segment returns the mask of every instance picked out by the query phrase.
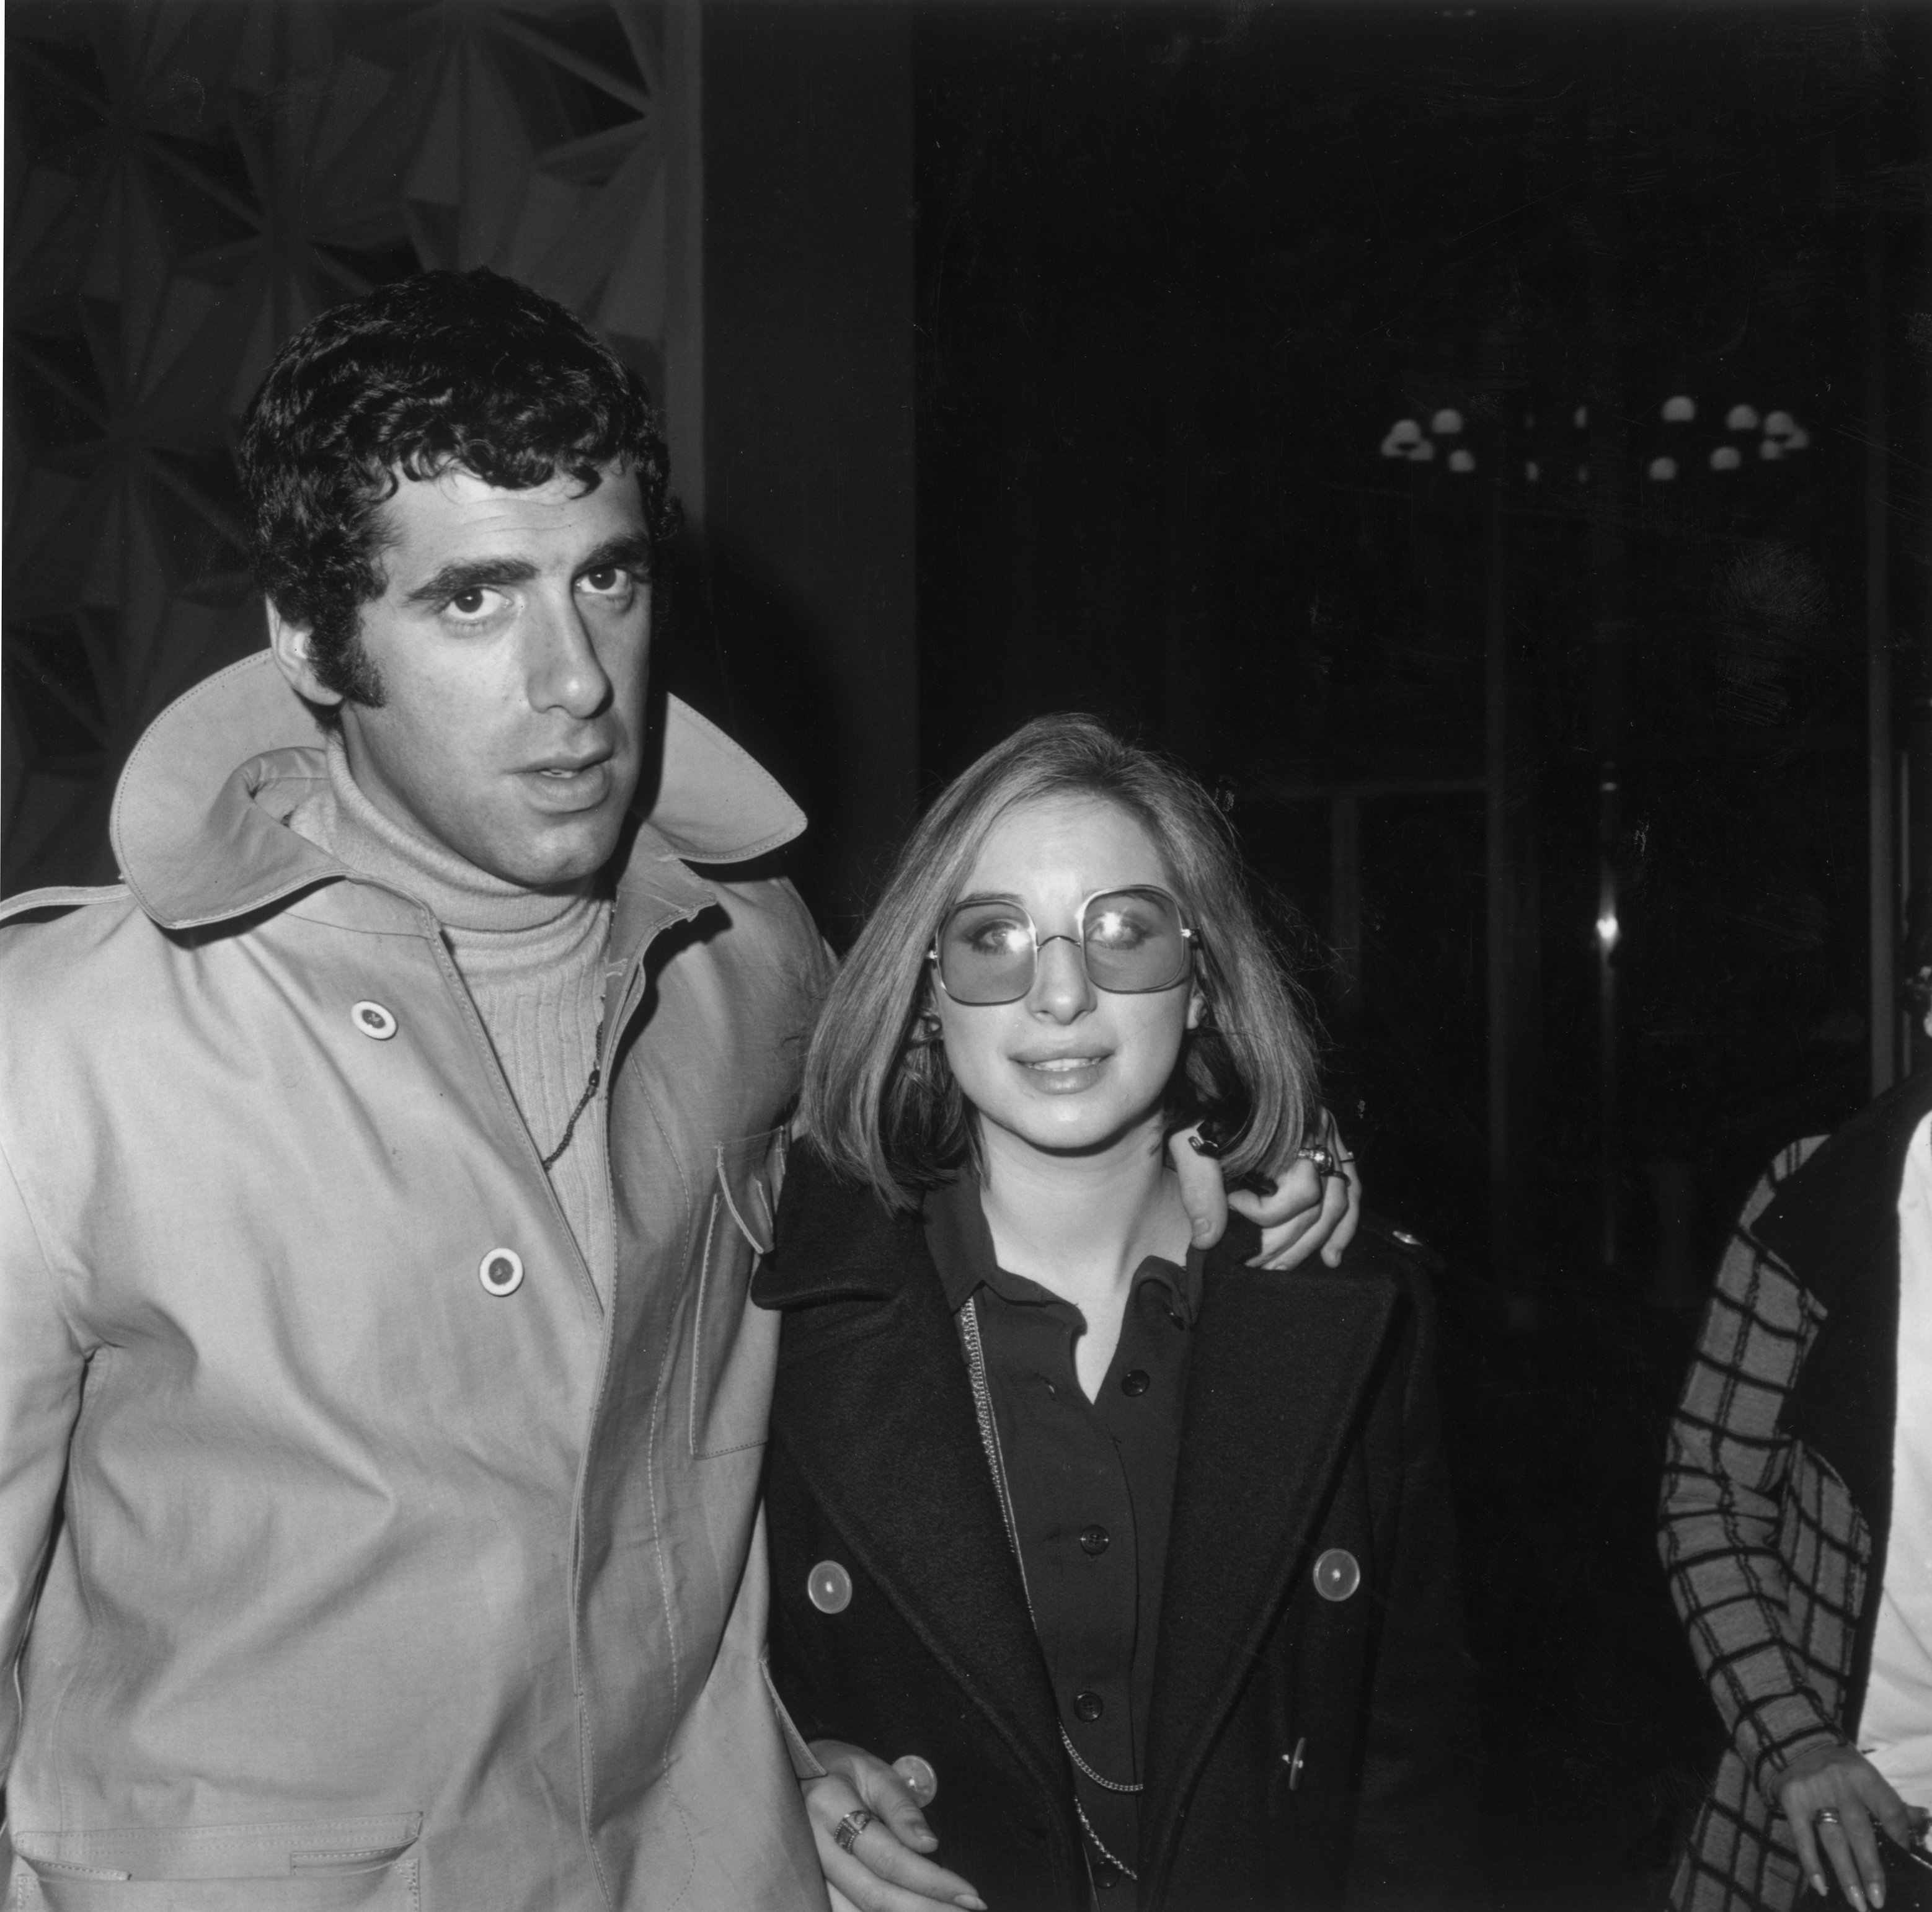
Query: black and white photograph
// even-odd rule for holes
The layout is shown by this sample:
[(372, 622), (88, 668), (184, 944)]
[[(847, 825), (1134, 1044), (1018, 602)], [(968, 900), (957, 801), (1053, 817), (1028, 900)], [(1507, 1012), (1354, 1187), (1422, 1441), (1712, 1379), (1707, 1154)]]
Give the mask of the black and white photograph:
[(7, 0), (4, 668), (0, 680), (0, 1895), (31, 1912), (1932, 1912), (1932, 0)]

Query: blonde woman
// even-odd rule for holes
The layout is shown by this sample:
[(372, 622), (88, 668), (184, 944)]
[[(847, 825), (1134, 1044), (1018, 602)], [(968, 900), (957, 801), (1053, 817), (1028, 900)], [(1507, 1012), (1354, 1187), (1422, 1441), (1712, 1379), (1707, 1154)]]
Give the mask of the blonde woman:
[(1230, 1185), (1294, 1154), (1318, 1117), (1305, 1019), (1251, 907), (1220, 812), (1195, 782), (1090, 719), (1065, 716), (1031, 723), (958, 778), (918, 827), (832, 990), (808, 1054), (800, 1127), (759, 1302), (786, 1311), (768, 1472), (773, 1677), (790, 1714), (830, 1769), (806, 1792), (829, 1880), (863, 1906), (1076, 1909), (1094, 1903), (1210, 1908), (1454, 1902), (1472, 1844), (1474, 1739), (1422, 1273), (1402, 1247), (1366, 1224), (1339, 1268), (1254, 1268), (1254, 1230), (1238, 1221), (1215, 1251), (1196, 1251), (1163, 1141), (1196, 1119), (1219, 1126)]

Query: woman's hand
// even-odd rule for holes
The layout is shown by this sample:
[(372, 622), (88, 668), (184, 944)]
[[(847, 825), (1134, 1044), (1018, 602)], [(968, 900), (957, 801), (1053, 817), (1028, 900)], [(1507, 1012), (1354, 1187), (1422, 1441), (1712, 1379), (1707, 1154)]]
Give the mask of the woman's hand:
[(1358, 1225), (1361, 1199), (1360, 1174), (1328, 1113), (1324, 1110), (1317, 1131), (1339, 1171), (1325, 1173), (1316, 1161), (1302, 1155), (1270, 1166), (1276, 1190), (1266, 1196), (1243, 1190), (1226, 1193), (1218, 1161), (1191, 1145), (1198, 1129), (1184, 1130), (1170, 1139), (1169, 1148), (1197, 1246), (1208, 1247), (1221, 1237), (1231, 1205), (1257, 1223), (1262, 1230), (1262, 1246), (1255, 1265), (1278, 1269), (1292, 1268), (1319, 1251), (1328, 1265), (1337, 1266)]
[(1864, 1757), (1848, 1745), (1822, 1747), (1799, 1756), (1787, 1769), (1779, 1787), (1778, 1799), (1793, 1835), (1805, 1873), (1819, 1896), (1828, 1896), (1825, 1859), (1856, 1912), (1885, 1904), (1884, 1879), (1873, 1821), (1902, 1846), (1911, 1843), (1912, 1829), (1908, 1809), (1894, 1790)]
[[(904, 1779), (892, 1766), (857, 1747), (833, 1739), (812, 1742), (811, 1751), (826, 1772), (824, 1778), (800, 1781), (833, 1912), (947, 1912), (950, 1907), (986, 1912), (985, 1904), (966, 1881), (922, 1856), (938, 1845)], [(842, 1820), (856, 1811), (873, 1815), (846, 1850), (835, 1837)]]

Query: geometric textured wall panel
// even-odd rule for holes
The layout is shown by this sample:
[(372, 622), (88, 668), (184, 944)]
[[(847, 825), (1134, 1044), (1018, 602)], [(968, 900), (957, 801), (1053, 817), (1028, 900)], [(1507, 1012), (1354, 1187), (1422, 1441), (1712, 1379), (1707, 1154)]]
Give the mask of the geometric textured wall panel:
[(247, 578), (232, 452), (240, 412), (280, 342), (326, 305), (420, 268), (490, 266), (526, 281), (578, 311), (664, 394), (667, 266), (664, 10), (644, 0), (437, 0), (435, 5), (313, 0), (14, 0), (8, 6), (4, 783), (4, 888), (112, 878), (104, 818), (118, 766), (146, 722), (181, 689), (262, 642), (260, 608)]

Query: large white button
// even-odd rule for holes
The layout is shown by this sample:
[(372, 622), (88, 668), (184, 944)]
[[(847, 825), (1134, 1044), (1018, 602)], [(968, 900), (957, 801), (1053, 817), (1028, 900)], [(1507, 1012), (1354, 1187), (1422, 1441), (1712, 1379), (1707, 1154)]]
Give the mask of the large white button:
[(385, 1042), (396, 1035), (398, 1026), (395, 1017), (386, 1007), (372, 1000), (358, 1001), (352, 1007), (352, 1019), (359, 1031), (374, 1040)]
[(853, 1594), (852, 1582), (848, 1569), (835, 1560), (824, 1560), (814, 1565), (808, 1576), (807, 1596), (815, 1609), (828, 1614), (841, 1613), (850, 1605)]
[(479, 1265), (479, 1279), (487, 1292), (501, 1298), (514, 1293), (522, 1283), (525, 1271), (520, 1256), (514, 1250), (505, 1247), (496, 1247), (488, 1252)]
[(1332, 1548), (1324, 1552), (1315, 1564), (1312, 1577), (1316, 1589), (1321, 1598), (1334, 1603), (1346, 1601), (1352, 1595), (1360, 1585), (1361, 1576), (1358, 1562), (1352, 1553), (1343, 1548)]
[(938, 1792), (937, 1775), (930, 1763), (918, 1755), (907, 1754), (892, 1761), (893, 1770), (902, 1778), (916, 1805), (922, 1809), (932, 1803)]

